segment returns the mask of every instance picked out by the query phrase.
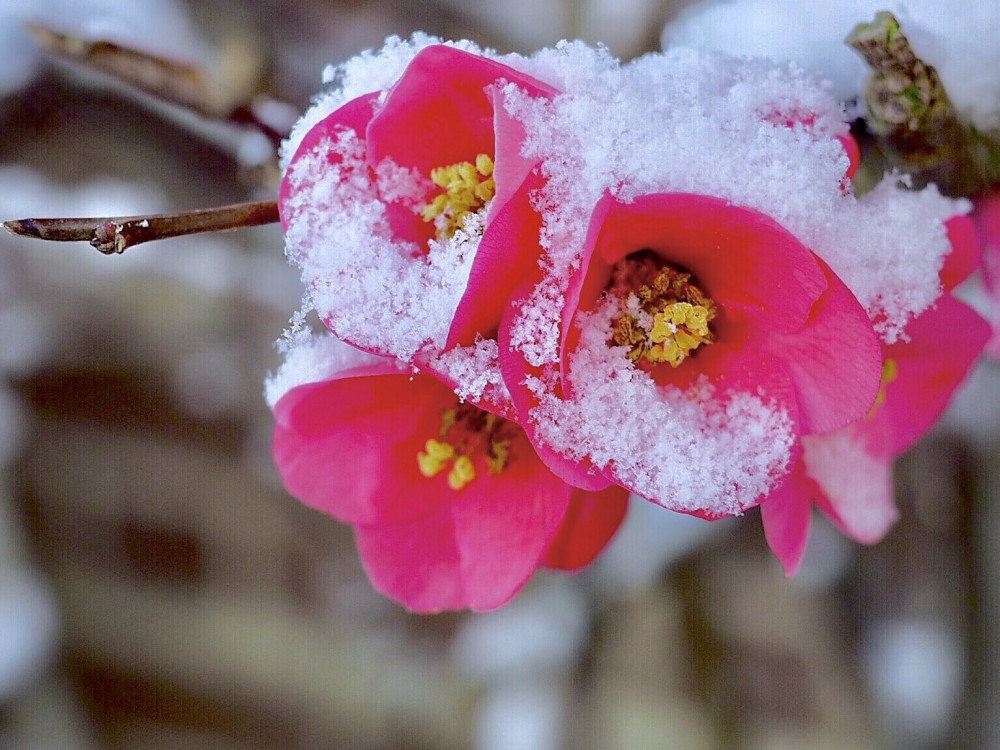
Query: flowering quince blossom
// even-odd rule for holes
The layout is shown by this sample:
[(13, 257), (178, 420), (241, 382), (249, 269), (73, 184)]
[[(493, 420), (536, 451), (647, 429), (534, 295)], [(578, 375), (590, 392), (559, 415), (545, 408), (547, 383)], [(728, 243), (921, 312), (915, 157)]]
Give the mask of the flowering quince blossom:
[[(389, 358), (357, 357), (345, 368), (326, 379), (294, 387), (275, 403), (274, 455), (288, 489), (307, 504), (354, 526), (357, 545), (367, 573), (377, 589), (418, 611), (467, 608), (486, 611), (506, 603), (540, 565), (571, 570), (587, 564), (613, 535), (624, 514), (628, 494), (617, 486), (593, 493), (571, 487), (545, 468), (518, 425), (464, 402), (434, 377), (411, 373)], [(327, 365), (338, 357), (331, 351)], [(327, 349), (340, 343), (330, 340)]]
[[(314, 304), (334, 334), (367, 350), (411, 360), (421, 351), (443, 345), (457, 299), (463, 292), (482, 231), (532, 167), (519, 154), (520, 126), (495, 105), (505, 86), (514, 86), (532, 96), (550, 96), (553, 88), (492, 59), (448, 46), (432, 43), (414, 54), (397, 80), (342, 103), (343, 96), (333, 98), (338, 106), (302, 134), (289, 163), (279, 199), (288, 255), (300, 264)], [(318, 243), (332, 252), (315, 253)], [(419, 293), (433, 287), (437, 294)], [(317, 106), (325, 112), (329, 101)]]
[(854, 150), (837, 103), (803, 71), (680, 48), (622, 65), (604, 50), (568, 42), (523, 58), (418, 36), (354, 58), (327, 75), (337, 86), (307, 112), (284, 147), (285, 174), (279, 202), (289, 257), (302, 268), (306, 297), (303, 314), (313, 309), (334, 335), (325, 337), (366, 360), (345, 363), (294, 328), (284, 345), (285, 363), (267, 390), (276, 415), (275, 457), (292, 494), (354, 526), (361, 555), (376, 586), (414, 609), (497, 607), (511, 597), (539, 564), (578, 568), (597, 553), (620, 522), (626, 488), (666, 508), (712, 518), (737, 514), (792, 486), (809, 437), (859, 425), (879, 397), (885, 349), (900, 343), (940, 296), (939, 273), (950, 248), (945, 221), (969, 208), (929, 190), (901, 190), (889, 179), (859, 199), (847, 180)]
[(883, 375), (879, 396), (867, 415), (840, 430), (803, 437), (803, 453), (785, 484), (760, 505), (767, 540), (789, 574), (795, 573), (805, 549), (810, 521), (810, 507), (813, 502), (848, 536), (863, 543), (873, 543), (881, 539), (897, 516), (893, 498), (891, 461), (911, 447), (937, 420), (983, 350), (990, 335), (990, 325), (971, 308), (948, 293), (971, 273), (978, 263), (978, 242), (971, 221), (962, 215), (947, 222), (953, 247), (940, 276), (946, 292), (931, 308), (912, 321), (906, 330), (907, 338), (882, 347)]

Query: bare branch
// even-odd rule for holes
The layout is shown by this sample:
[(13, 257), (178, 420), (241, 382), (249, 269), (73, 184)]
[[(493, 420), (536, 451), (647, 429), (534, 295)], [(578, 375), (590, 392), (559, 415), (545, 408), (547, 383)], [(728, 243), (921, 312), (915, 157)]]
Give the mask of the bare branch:
[(279, 222), (276, 200), (244, 203), (180, 213), (143, 216), (96, 218), (65, 218), (25, 219), (3, 222), (3, 226), (10, 234), (50, 241), (86, 241), (105, 254), (120, 254), (127, 248), (144, 242), (198, 233), (224, 231)]
[[(78, 67), (96, 71), (160, 101), (169, 103), (197, 113), (211, 120), (227, 121), (239, 126), (251, 126), (261, 131), (276, 145), (286, 136), (294, 119), (289, 120), (288, 105), (258, 91), (258, 84), (263, 75), (261, 57), (241, 39), (230, 39), (222, 51), (221, 71), (216, 76), (203, 66), (169, 58), (115, 42), (69, 34), (38, 22), (26, 22), (25, 27), (37, 44), (47, 52)], [(269, 114), (281, 112), (277, 119)]]
[(918, 185), (935, 182), (949, 195), (973, 195), (1000, 181), (1000, 134), (980, 132), (962, 119), (951, 104), (942, 81), (936, 70), (916, 55), (896, 18), (888, 11), (877, 12), (873, 22), (858, 25), (847, 38), (847, 42), (865, 61), (871, 70), (865, 84), (864, 99), (867, 111), (866, 124), (881, 149), (894, 166), (916, 177)]
[(25, 25), (34, 39), (43, 49), (56, 56), (104, 73), (166, 101), (173, 102), (211, 117), (225, 116), (229, 105), (218, 85), (197, 66), (160, 57), (115, 43), (99, 40), (91, 40), (61, 32), (37, 22), (30, 22)]

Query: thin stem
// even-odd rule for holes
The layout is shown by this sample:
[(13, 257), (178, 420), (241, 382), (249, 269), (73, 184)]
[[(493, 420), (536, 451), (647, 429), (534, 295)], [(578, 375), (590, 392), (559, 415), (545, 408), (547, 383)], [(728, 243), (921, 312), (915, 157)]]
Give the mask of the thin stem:
[(277, 204), (274, 200), (244, 203), (180, 213), (125, 217), (25, 219), (2, 222), (3, 228), (15, 235), (50, 241), (86, 241), (105, 254), (120, 254), (128, 247), (149, 241), (205, 232), (226, 231), (240, 228), (274, 223), (279, 220)]

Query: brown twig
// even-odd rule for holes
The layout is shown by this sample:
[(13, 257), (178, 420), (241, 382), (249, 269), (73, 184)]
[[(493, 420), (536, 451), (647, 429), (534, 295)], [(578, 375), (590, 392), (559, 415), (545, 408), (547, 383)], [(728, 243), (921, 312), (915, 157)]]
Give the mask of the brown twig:
[(279, 220), (277, 204), (274, 200), (244, 203), (180, 213), (125, 217), (24, 219), (3, 222), (3, 228), (15, 235), (50, 241), (87, 241), (104, 254), (120, 254), (127, 248), (144, 242), (198, 233), (222, 231), (274, 223)]
[(174, 59), (115, 42), (69, 34), (39, 22), (26, 22), (25, 28), (40, 47), (55, 57), (82, 68), (96, 71), (158, 100), (182, 107), (212, 120), (227, 121), (240, 126), (251, 126), (261, 131), (277, 146), (288, 134), (291, 122), (269, 120), (260, 116), (260, 105), (265, 102), (288, 106), (256, 90), (257, 84), (263, 74), (258, 54), (240, 39), (231, 39), (224, 47), (222, 60), (237, 60), (237, 64), (221, 65), (222, 71), (214, 74), (201, 65)]
[(55, 56), (106, 74), (159, 98), (194, 110), (208, 117), (220, 117), (229, 109), (224, 93), (216, 82), (197, 65), (162, 57), (105, 40), (93, 40), (62, 32), (38, 22), (27, 22), (26, 28), (39, 46)]
[(897, 19), (888, 11), (877, 12), (874, 22), (859, 24), (845, 40), (865, 61), (871, 70), (865, 85), (866, 125), (882, 152), (894, 166), (914, 176), (917, 186), (935, 181), (948, 195), (973, 195), (1000, 181), (1000, 134), (980, 132), (962, 119), (951, 104), (939, 74), (915, 54)]

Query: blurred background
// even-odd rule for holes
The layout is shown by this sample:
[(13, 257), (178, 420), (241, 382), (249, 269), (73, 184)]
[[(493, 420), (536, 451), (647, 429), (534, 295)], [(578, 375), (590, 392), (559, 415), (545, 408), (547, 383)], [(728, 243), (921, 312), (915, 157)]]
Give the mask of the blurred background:
[[(512, 605), (494, 614), (414, 616), (372, 591), (361, 570), (349, 531), (286, 495), (269, 458), (271, 418), (262, 398), (262, 381), (278, 364), (273, 345), (300, 301), (298, 274), (284, 262), (280, 232), (272, 226), (228, 234), (171, 240), (105, 258), (84, 243), (58, 245), (0, 237), (0, 749), (321, 748), (363, 750), (633, 748), (778, 750), (1000, 748), (1000, 700), (995, 648), (1000, 638), (1000, 473), (996, 468), (1000, 422), (997, 366), (984, 362), (940, 427), (898, 463), (900, 521), (882, 544), (866, 549), (847, 542), (818, 519), (801, 574), (788, 581), (766, 547), (757, 514), (713, 525), (637, 502), (618, 538), (597, 564), (580, 575), (539, 574)], [(319, 89), (322, 67), (415, 29), (524, 53), (566, 37), (606, 43), (623, 60), (657, 48), (661, 28), (685, 3), (664, 0), (345, 1), (213, 0), (0, 0), (0, 219), (47, 216), (117, 216), (189, 209), (274, 196), (278, 180), (272, 141), (246, 119), (285, 129)], [(24, 22), (40, 21), (71, 53), (74, 37), (132, 47), (192, 66), (211, 82), (201, 116), (135, 92), (41, 47)]]

